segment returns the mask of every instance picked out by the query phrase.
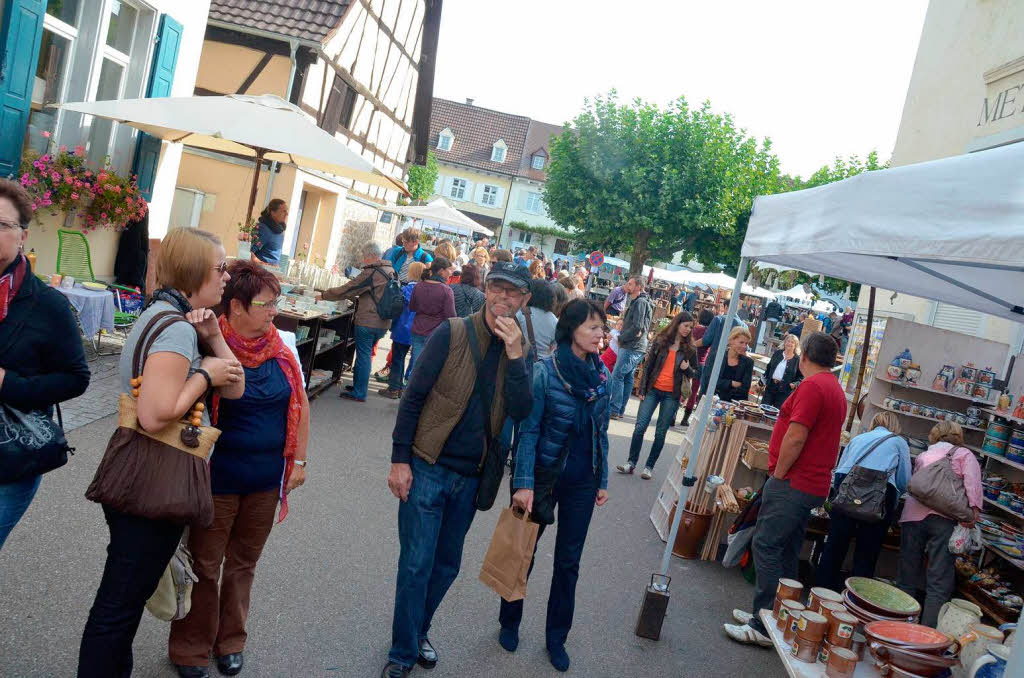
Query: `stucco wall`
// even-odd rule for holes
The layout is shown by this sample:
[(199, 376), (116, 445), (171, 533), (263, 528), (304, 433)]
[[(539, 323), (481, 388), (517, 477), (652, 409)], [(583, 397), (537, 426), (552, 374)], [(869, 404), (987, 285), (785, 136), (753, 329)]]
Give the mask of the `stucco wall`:
[(511, 199), (505, 224), (511, 221), (521, 221), (536, 226), (553, 227), (558, 226), (548, 214), (546, 207), (541, 203), (542, 210), (540, 214), (529, 212), (522, 208), (525, 204), (525, 196), (529, 193), (542, 193), (542, 186), (535, 184), (530, 184), (517, 179), (513, 183), (511, 191)]
[[(208, 40), (202, 46), (202, 55), (196, 80), (197, 87), (225, 94), (234, 94), (263, 57), (264, 52), (245, 47)], [(274, 55), (245, 93), (250, 95), (273, 94), (285, 98), (291, 65), (290, 56)]]
[[(502, 219), (505, 215), (505, 208), (510, 192), (512, 182), (510, 178), (490, 175), (464, 168), (439, 163), (439, 182), (435, 186), (435, 193), (431, 199), (442, 196), (456, 208)], [(447, 184), (445, 179), (449, 177), (455, 177), (472, 182), (465, 200), (456, 200), (443, 192)], [(477, 202), (478, 192), (478, 187), (486, 184), (497, 186), (502, 189), (499, 203), (494, 207), (483, 206)]]

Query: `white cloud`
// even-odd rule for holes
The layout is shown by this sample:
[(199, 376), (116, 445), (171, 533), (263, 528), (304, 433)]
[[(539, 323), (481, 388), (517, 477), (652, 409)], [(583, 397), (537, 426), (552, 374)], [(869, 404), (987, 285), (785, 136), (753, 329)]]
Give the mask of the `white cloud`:
[(864, 154), (875, 148), (883, 160), (891, 155), (924, 19), (927, 0), (862, 0), (858, 2), (785, 1), (605, 0), (445, 0), (434, 95), (460, 101), (471, 96), (477, 104), (557, 124), (575, 117), (585, 98), (616, 88), (624, 100), (639, 97), (662, 104), (684, 94), (693, 106), (708, 98), (717, 111), (732, 113), (737, 123), (758, 137), (770, 137), (784, 171), (806, 176), (837, 155)]

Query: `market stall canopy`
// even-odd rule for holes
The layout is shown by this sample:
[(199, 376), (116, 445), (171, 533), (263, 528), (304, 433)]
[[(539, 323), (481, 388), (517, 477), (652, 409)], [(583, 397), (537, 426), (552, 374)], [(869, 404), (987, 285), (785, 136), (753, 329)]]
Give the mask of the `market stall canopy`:
[(439, 224), (445, 226), (449, 226), (466, 235), (471, 235), (474, 231), (488, 236), (494, 236), (493, 231), (479, 224), (460, 211), (452, 207), (441, 197), (425, 205), (421, 206), (397, 207), (388, 210), (396, 214)]
[(1024, 144), (1013, 144), (998, 148), (919, 164), (864, 173), (839, 182), (805, 190), (756, 198), (741, 257), (857, 282), (968, 308), (1024, 323), (1024, 172)]
[(283, 163), (290, 163), (408, 194), (407, 188), (400, 181), (383, 173), (332, 135), (320, 128), (296, 106), (275, 95), (256, 96), (239, 95), (127, 99), (59, 104), (62, 109), (112, 120), (135, 128), (160, 139), (204, 149)]

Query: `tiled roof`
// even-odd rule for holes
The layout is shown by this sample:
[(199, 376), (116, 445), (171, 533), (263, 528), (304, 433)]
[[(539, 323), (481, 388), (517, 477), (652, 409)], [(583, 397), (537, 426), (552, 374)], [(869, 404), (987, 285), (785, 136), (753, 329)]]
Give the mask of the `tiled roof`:
[(237, 26), (322, 43), (329, 32), (338, 26), (352, 0), (211, 0), (209, 19)]
[[(454, 163), (477, 169), (513, 176), (518, 173), (522, 160), (524, 144), (530, 122), (529, 118), (434, 97), (430, 125), (430, 147), (439, 162)], [(455, 137), (451, 150), (443, 151), (437, 148), (438, 134), (446, 128), (451, 130)], [(491, 162), (493, 146), (501, 138), (507, 147), (504, 163)]]
[[(538, 181), (545, 181), (547, 164), (550, 157), (550, 143), (551, 137), (561, 135), (564, 127), (531, 120), (526, 138), (521, 166), (518, 174), (523, 177)], [(532, 167), (532, 157), (538, 153), (545, 156), (545, 170), (537, 170)]]

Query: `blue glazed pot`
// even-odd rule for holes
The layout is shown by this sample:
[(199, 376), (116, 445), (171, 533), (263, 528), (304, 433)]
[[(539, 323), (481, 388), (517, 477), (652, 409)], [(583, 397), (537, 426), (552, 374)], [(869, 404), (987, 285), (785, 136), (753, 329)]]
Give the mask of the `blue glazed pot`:
[(1010, 653), (1010, 647), (1003, 645), (990, 644), (987, 649), (987, 653), (977, 659), (968, 674), (969, 678), (1004, 678), (1005, 673)]

